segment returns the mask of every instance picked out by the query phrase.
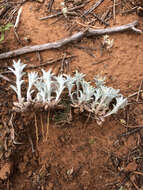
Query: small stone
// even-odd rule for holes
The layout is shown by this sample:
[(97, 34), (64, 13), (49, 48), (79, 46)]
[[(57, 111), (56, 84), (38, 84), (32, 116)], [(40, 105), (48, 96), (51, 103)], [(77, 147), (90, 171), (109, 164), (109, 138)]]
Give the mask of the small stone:
[(4, 153), (5, 158), (9, 158), (11, 154), (11, 149), (8, 150), (8, 151)]
[(53, 188), (53, 183), (49, 183), (49, 184), (46, 190), (52, 190)]
[(0, 170), (0, 179), (2, 180), (6, 180), (9, 176), (11, 173), (13, 164), (10, 162), (6, 163), (5, 163)]
[(32, 171), (30, 171), (32, 170), (28, 171), (27, 177), (31, 177), (32, 175)]
[(24, 37), (24, 41), (28, 43), (30, 43), (32, 41), (30, 37), (29, 36), (25, 36), (27, 37)]
[(24, 173), (26, 170), (26, 164), (22, 162), (22, 163), (19, 164), (19, 167), (20, 173)]
[(124, 167), (124, 171), (131, 172), (135, 171), (137, 169), (137, 165), (135, 161), (134, 161), (130, 163), (129, 163), (125, 169)]

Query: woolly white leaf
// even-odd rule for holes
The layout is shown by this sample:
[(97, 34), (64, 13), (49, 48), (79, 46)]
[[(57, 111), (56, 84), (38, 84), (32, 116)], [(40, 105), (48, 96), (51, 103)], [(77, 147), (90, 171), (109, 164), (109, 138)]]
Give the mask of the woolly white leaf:
[(56, 101), (55, 99), (56, 103), (58, 101), (61, 94), (65, 88), (65, 84), (66, 80), (63, 76), (64, 75), (58, 75), (60, 76), (56, 77), (55, 78), (58, 84), (58, 88), (56, 90)]
[(81, 73), (80, 74), (77, 70), (74, 76), (77, 90), (77, 96), (79, 94), (78, 91), (79, 91), (80, 85), (84, 78), (85, 74)]
[(10, 85), (10, 86), (17, 94), (17, 89), (14, 85)]
[(44, 92), (46, 93), (47, 99), (49, 102), (51, 101), (52, 97), (51, 98), (52, 90), (52, 85), (53, 83), (52, 78), (54, 74), (52, 73), (51, 72), (51, 68), (47, 73), (46, 71), (42, 69), (43, 76), (42, 77), (43, 80), (46, 85), (46, 88)]
[(99, 87), (104, 85), (105, 83), (105, 79), (107, 78), (103, 77), (102, 77), (98, 75), (94, 78), (96, 85), (96, 87), (99, 88)]
[(74, 83), (76, 79), (73, 77), (66, 75), (65, 74), (66, 79), (66, 83), (65, 84), (68, 89), (70, 98), (71, 98), (72, 104), (73, 102), (72, 90), (75, 85)]
[(27, 96), (27, 101), (31, 101), (31, 94), (35, 91), (30, 89), (32, 88), (32, 87), (37, 80), (38, 78), (38, 73), (36, 72), (30, 72), (32, 73), (28, 73), (28, 81), (29, 85), (28, 83)]
[(21, 80), (23, 76), (25, 73), (23, 71), (24, 67), (25, 69), (26, 64), (22, 64), (21, 61), (21, 60), (16, 61), (18, 62), (14, 61), (13, 62), (13, 68), (8, 68), (9, 70), (13, 72), (16, 77), (16, 88), (13, 88), (16, 93), (18, 98), (18, 102), (21, 103), (23, 102), (23, 99), (21, 95), (21, 86), (24, 82), (25, 81)]
[(118, 110), (124, 108), (127, 104), (127, 100), (125, 97), (124, 99), (122, 95), (121, 97), (117, 97), (116, 100), (116, 105), (114, 105), (114, 107), (111, 112), (110, 110), (104, 117), (106, 117), (110, 115), (118, 112)]
[(78, 103), (80, 105), (85, 102), (85, 97), (84, 93), (80, 90), (79, 90)]
[(94, 102), (98, 102), (102, 96), (102, 92), (100, 88), (96, 88), (95, 90), (94, 97)]
[(108, 106), (113, 99), (114, 98), (120, 95), (118, 94), (120, 90), (118, 89), (116, 90), (110, 87), (102, 86), (100, 88), (101, 90), (103, 100), (104, 98), (104, 103)]
[(82, 89), (85, 97), (85, 101), (87, 101), (87, 102), (92, 99), (93, 94), (94, 96), (95, 88), (90, 85), (90, 83), (83, 80), (81, 83)]

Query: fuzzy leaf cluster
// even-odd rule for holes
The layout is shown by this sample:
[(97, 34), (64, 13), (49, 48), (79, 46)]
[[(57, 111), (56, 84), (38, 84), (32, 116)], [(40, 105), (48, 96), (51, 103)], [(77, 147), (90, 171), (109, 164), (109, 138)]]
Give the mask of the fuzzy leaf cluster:
[(13, 85), (10, 86), (15, 92), (17, 95), (18, 102), (15, 102), (14, 104), (18, 109), (20, 111), (25, 111), (30, 104), (40, 104), (46, 107), (46, 108), (53, 107), (59, 103), (60, 99), (62, 93), (65, 88), (65, 77), (62, 75), (56, 76), (49, 70), (48, 72), (42, 69), (42, 76), (39, 76), (37, 72), (32, 72), (28, 73), (28, 85), (26, 94), (23, 98), (22, 95), (22, 85), (24, 84), (24, 80), (22, 80), (22, 76), (23, 77), (25, 73), (23, 71), (26, 65), (27, 64), (22, 64), (20, 60), (16, 61), (18, 62), (13, 61), (13, 68), (9, 68), (9, 70), (13, 72), (13, 73), (16, 77), (16, 82), (15, 86)]
[(68, 94), (70, 98), (71, 104), (72, 107), (77, 108), (82, 112), (84, 111), (88, 112), (92, 114), (96, 120), (99, 125), (104, 121), (106, 117), (116, 113), (127, 105), (127, 99), (123, 97), (123, 95), (119, 93), (120, 91), (119, 89), (115, 89), (111, 87), (107, 87), (105, 84), (105, 78), (99, 77), (100, 76), (95, 77), (95, 86), (92, 85), (84, 79), (85, 75), (76, 71), (73, 77), (69, 75), (61, 74), (56, 76), (52, 73), (51, 68), (48, 72), (42, 69), (42, 73), (41, 77), (37, 72), (28, 73), (28, 85), (26, 94), (26, 98), (22, 96), (21, 92), (21, 88), (24, 83), (23, 77), (25, 73), (23, 71), (26, 65), (21, 63), (20, 59), (19, 61), (13, 63), (13, 68), (9, 68), (13, 73), (16, 77), (16, 82), (15, 86), (11, 84), (11, 88), (16, 92), (18, 102), (13, 104), (21, 111), (26, 110), (28, 106), (32, 104), (34, 105), (38, 104), (44, 106), (45, 109), (52, 108), (59, 104), (64, 90), (66, 89), (68, 90)]
[(118, 93), (121, 91), (118, 89), (113, 89), (115, 88), (105, 86), (105, 78), (99, 77), (100, 76), (95, 77), (95, 87), (90, 84), (90, 82), (85, 81), (84, 78), (85, 75), (76, 71), (75, 75), (76, 76), (72, 77), (67, 76), (67, 80), (66, 84), (68, 89), (70, 98), (71, 98), (72, 106), (80, 108), (80, 111), (85, 111), (89, 112), (93, 114), (98, 124), (102, 124), (103, 121), (104, 123), (105, 117), (106, 117), (116, 113), (127, 105), (127, 98), (124, 98), (122, 94)]

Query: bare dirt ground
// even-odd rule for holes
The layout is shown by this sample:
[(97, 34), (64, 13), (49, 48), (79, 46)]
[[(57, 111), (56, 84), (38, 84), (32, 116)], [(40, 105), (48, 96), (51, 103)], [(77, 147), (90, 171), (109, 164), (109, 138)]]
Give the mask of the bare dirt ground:
[[(102, 46), (103, 36), (86, 37), (73, 43), (70, 43), (58, 49), (48, 50), (26, 54), (15, 57), (0, 60), (0, 65), (1, 75), (7, 77), (10, 81), (0, 78), (0, 143), (0, 189), (5, 190), (107, 190), (143, 190), (143, 96), (142, 92), (143, 68), (143, 35), (133, 31), (116, 32), (108, 36), (115, 41), (113, 45), (109, 50)], [(27, 113), (16, 113), (12, 111), (13, 102), (16, 100), (16, 96), (10, 87), (10, 83), (15, 80), (14, 76), (8, 72), (8, 67), (12, 65), (12, 59), (16, 60), (21, 59), (23, 63), (27, 64), (27, 72), (29, 71), (52, 68), (54, 72), (58, 74), (62, 67), (64, 61), (64, 72), (68, 73), (72, 73), (76, 70), (86, 74), (86, 79), (92, 81), (94, 76), (98, 75), (106, 76), (107, 85), (121, 90), (122, 94), (127, 97), (137, 92), (134, 96), (128, 98), (129, 105), (117, 114), (108, 118), (102, 126), (98, 126), (96, 122), (92, 120), (88, 121), (86, 117), (81, 114), (75, 115), (70, 123), (67, 121), (69, 116), (60, 112), (50, 114), (50, 119), (48, 140), (43, 139), (41, 135), (42, 120), (45, 128), (47, 124), (47, 113), (37, 112), (35, 118), (35, 112)], [(18, 49), (25, 46), (43, 44), (56, 41), (72, 35), (77, 32), (86, 30), (91, 27), (95, 29), (124, 25), (138, 20), (138, 29), (143, 30), (142, 5), (142, 1), (105, 0), (92, 12), (105, 22), (100, 21), (91, 14), (86, 15), (83, 19), (82, 14), (93, 6), (98, 1), (66, 0), (64, 5), (69, 8), (81, 5), (85, 6), (72, 12), (66, 17), (62, 15), (44, 20), (40, 20), (40, 18), (57, 13), (57, 11), (61, 11), (61, 0), (29, 1), (14, 1), (0, 1), (1, 6), (0, 19), (1, 25), (8, 21), (14, 24), (17, 16), (17, 10), (21, 5), (23, 8), (19, 25), (17, 29), (19, 40), (16, 37), (13, 28), (5, 32), (5, 37), (0, 46), (0, 53)], [(36, 144), (35, 129), (35, 124), (36, 120), (39, 131), (39, 142)], [(50, 13), (49, 2), (52, 3)], [(4, 7), (9, 7), (4, 11)], [(65, 59), (69, 56), (73, 57)]]

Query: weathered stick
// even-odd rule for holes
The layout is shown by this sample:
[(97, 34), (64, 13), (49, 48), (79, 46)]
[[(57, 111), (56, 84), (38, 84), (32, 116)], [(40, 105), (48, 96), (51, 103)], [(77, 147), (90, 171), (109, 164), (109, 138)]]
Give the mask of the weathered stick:
[(21, 8), (19, 9), (18, 13), (14, 27), (15, 31), (17, 29), (20, 21), (20, 17), (22, 12), (23, 7), (19, 7)]
[(100, 0), (94, 4), (93, 7), (92, 7), (84, 12), (82, 16), (86, 16), (87, 15), (97, 8), (104, 0)]
[[(40, 18), (40, 20), (45, 20), (51, 18), (57, 17), (58, 16), (63, 15), (62, 11), (58, 11), (60, 12), (55, 13), (57, 14), (49, 15), (45, 17)], [(68, 12), (71, 12), (84, 7), (86, 5), (84, 4), (81, 5), (68, 9)]]
[(94, 36), (108, 34), (120, 32), (129, 31), (133, 31), (141, 35), (142, 31), (134, 27), (139, 23), (136, 21), (133, 22), (125, 25), (119, 26), (103, 29), (92, 29), (90, 28), (84, 31), (83, 31), (76, 33), (69, 37), (62, 39), (58, 41), (44, 44), (40, 45), (28, 46), (15, 50), (0, 54), (0, 59), (10, 58), (13, 57), (28, 53), (39, 51), (61, 48), (63, 46), (67, 44), (75, 41), (80, 40), (84, 37)]

